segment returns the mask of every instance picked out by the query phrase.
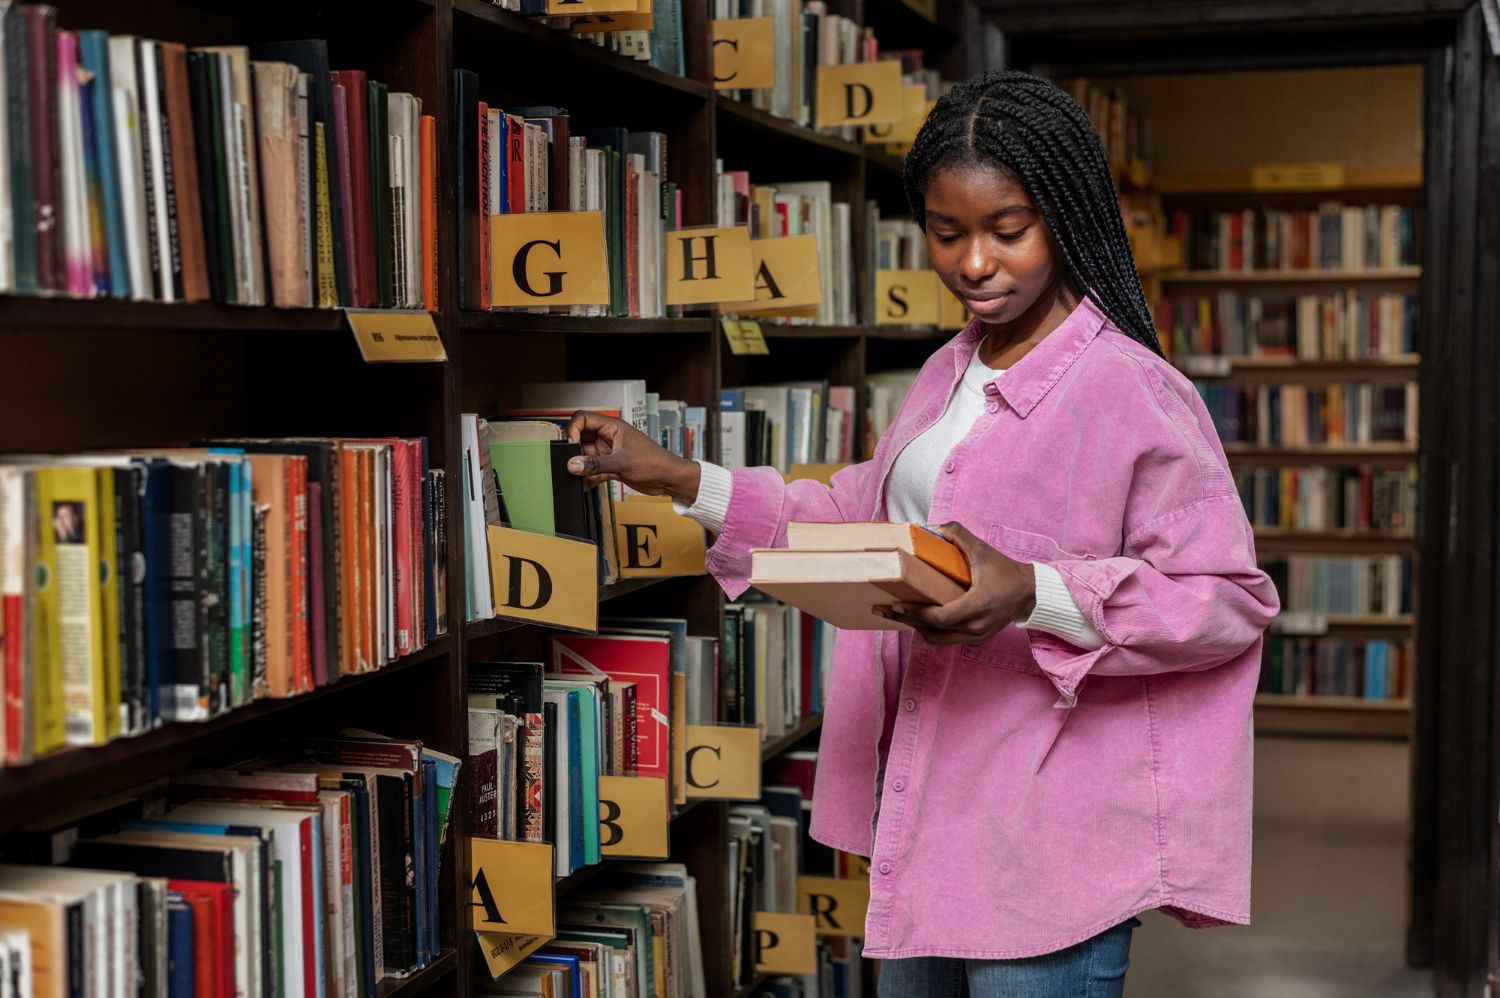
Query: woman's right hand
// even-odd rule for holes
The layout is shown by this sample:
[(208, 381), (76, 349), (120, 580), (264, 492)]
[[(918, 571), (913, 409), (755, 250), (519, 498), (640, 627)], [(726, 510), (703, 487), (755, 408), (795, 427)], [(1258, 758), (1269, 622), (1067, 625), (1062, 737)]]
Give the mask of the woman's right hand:
[(567, 470), (584, 479), (584, 488), (591, 488), (606, 480), (619, 480), (638, 492), (649, 495), (667, 495), (683, 505), (690, 505), (696, 500), (701, 471), (696, 461), (675, 456), (628, 423), (620, 419), (585, 410), (575, 411), (567, 430), (567, 440), (582, 444), (583, 456), (571, 458)]

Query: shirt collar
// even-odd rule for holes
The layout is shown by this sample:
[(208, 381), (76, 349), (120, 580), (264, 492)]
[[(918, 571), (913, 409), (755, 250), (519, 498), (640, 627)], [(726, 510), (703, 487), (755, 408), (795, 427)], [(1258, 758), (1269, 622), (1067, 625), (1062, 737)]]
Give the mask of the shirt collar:
[[(1085, 297), (1063, 323), (1019, 361), (1003, 372), (997, 370), (989, 383), (1022, 418), (1026, 417), (1082, 352), (1097, 336), (1107, 320), (1090, 298)], [(982, 322), (975, 317), (954, 342), (955, 379), (961, 380), (975, 349), (985, 334)]]

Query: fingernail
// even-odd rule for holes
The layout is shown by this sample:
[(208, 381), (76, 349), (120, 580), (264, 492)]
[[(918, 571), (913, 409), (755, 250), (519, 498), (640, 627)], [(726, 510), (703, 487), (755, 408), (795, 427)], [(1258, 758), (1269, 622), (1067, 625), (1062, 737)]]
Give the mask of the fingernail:
[(891, 605), (891, 610), (896, 613), (905, 613), (906, 611), (904, 604), (896, 603)]
[(569, 460), (568, 465), (569, 471), (573, 473), (582, 473), (585, 469), (585, 463), (582, 458), (574, 458)]

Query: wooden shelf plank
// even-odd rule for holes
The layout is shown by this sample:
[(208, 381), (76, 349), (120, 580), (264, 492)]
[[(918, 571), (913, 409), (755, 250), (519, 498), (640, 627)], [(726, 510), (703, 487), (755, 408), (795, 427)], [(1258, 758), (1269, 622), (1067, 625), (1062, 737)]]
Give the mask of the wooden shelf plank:
[[(1408, 737), (1410, 722), (1410, 704), (1405, 701), (1379, 707), (1356, 707), (1351, 702), (1360, 698), (1291, 697), (1279, 695), (1257, 694), (1254, 708), (1254, 726), (1256, 734), (1268, 734), (1389, 739), (1403, 739)], [(1311, 702), (1325, 700), (1340, 702), (1329, 703)]]
[(0, 328), (51, 331), (82, 330), (86, 331), (169, 330), (237, 332), (324, 332), (349, 334), (349, 326), (341, 309), (286, 308), (127, 301), (106, 298), (84, 299), (14, 295), (0, 295)]
[[(1153, 186), (1162, 194), (1208, 193), (1254, 193), (1263, 195), (1277, 192), (1254, 192), (1251, 188), (1251, 175), (1248, 170), (1233, 171), (1212, 171), (1158, 175)], [(1343, 191), (1396, 189), (1403, 188), (1419, 189), (1422, 184), (1422, 168), (1420, 164), (1408, 166), (1380, 167), (1346, 167)], [(1337, 197), (1340, 191), (1323, 191), (1329, 197)]]
[[(524, 621), (496, 617), (487, 620), (469, 621), (464, 629), (465, 639), (470, 641), (526, 626), (543, 626)], [(678, 577), (638, 577), (622, 579), (613, 584), (598, 587), (598, 600), (601, 604), (611, 599), (640, 590), (668, 579)]]
[(896, 156), (867, 147), (864, 152), (868, 171), (885, 173), (884, 179), (899, 182), (904, 175), (904, 157)]
[[(626, 87), (641, 101), (650, 102), (653, 98), (707, 100), (713, 94), (708, 84), (654, 68), (649, 63), (625, 57), (482, 0), (453, 0), (454, 40), (474, 41), (499, 47), (494, 63), (503, 65), (507, 73), (521, 70), (515, 57), (537, 64), (537, 68), (546, 68), (548, 81), (583, 80)], [(480, 65), (467, 66), (463, 56), (455, 52), (455, 65), (480, 70), (482, 80), (485, 75)]]
[(1160, 271), (1157, 275), (1164, 283), (1198, 283), (1213, 284), (1236, 283), (1336, 283), (1401, 280), (1415, 280), (1421, 277), (1421, 266), (1405, 266), (1392, 268), (1372, 268), (1357, 270), (1309, 269), (1283, 270), (1263, 270), (1244, 272), (1230, 272), (1187, 270)]
[(823, 717), (822, 713), (804, 716), (796, 727), (782, 736), (762, 742), (761, 753), (763, 762), (775, 758), (801, 741), (807, 736), (821, 728)]
[(592, 317), (504, 312), (460, 312), (459, 327), (465, 332), (502, 332), (525, 331), (559, 333), (627, 334), (697, 334), (713, 332), (716, 324), (712, 317), (656, 318)]
[[(843, 154), (854, 157), (863, 157), (863, 151), (861, 146), (778, 117), (739, 101), (721, 97), (716, 100), (719, 130), (735, 130), (761, 140)], [(460, 0), (460, 2), (477, 2), (477, 0)]]
[(1309, 445), (1298, 447), (1273, 447), (1240, 442), (1225, 442), (1223, 447), (1227, 456), (1232, 460), (1238, 458), (1273, 459), (1291, 462), (1312, 458), (1335, 458), (1357, 460), (1383, 456), (1416, 456), (1417, 450), (1415, 445), (1404, 443), (1380, 443), (1357, 445)]
[(422, 969), (411, 976), (403, 979), (386, 978), (377, 985), (376, 998), (410, 998), (428, 989), (455, 971), (458, 965), (457, 951), (453, 949), (444, 949), (439, 956)]
[(136, 736), (118, 738), (102, 746), (66, 749), (43, 757), (30, 765), (0, 769), (0, 799), (76, 776), (100, 766), (117, 765), (179, 748), (202, 746), (203, 750), (241, 727), (333, 694), (339, 693), (446, 656), (452, 646), (449, 637), (443, 636), (420, 651), (400, 659), (374, 672), (346, 677), (337, 682), (292, 698), (259, 700), (205, 722), (169, 723), (153, 731)]
[(1415, 536), (1413, 531), (1302, 531), (1294, 528), (1274, 527), (1255, 525), (1253, 529), (1256, 539), (1279, 539), (1317, 541), (1322, 542), (1352, 540), (1381, 543), (1408, 543), (1413, 541)]
[(1379, 699), (1350, 696), (1281, 694), (1263, 692), (1255, 694), (1255, 706), (1282, 707), (1302, 709), (1331, 709), (1369, 711), (1409, 711), (1412, 703), (1406, 698)]
[(1178, 355), (1170, 361), (1188, 377), (1201, 379), (1226, 377), (1238, 372), (1292, 372), (1312, 374), (1369, 372), (1375, 376), (1387, 376), (1396, 371), (1400, 371), (1414, 378), (1420, 366), (1420, 354), (1402, 354), (1386, 357), (1375, 357), (1351, 359), (1310, 359), (1294, 357), (1233, 357), (1206, 355)]

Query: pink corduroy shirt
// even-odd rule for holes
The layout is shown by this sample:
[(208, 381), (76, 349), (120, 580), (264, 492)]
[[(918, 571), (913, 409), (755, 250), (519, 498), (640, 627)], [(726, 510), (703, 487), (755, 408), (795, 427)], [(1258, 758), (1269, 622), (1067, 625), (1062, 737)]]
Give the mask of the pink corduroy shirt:
[[(1253, 707), (1263, 630), (1279, 608), (1274, 587), (1257, 565), (1251, 532), (1207, 411), (1188, 379), (1120, 332), (1087, 299), (1028, 355), (986, 385), (986, 412), (946, 459), (934, 490), (930, 523), (957, 521), (1012, 558), (1053, 565), (1106, 645), (1087, 652), (1045, 632), (1008, 626), (981, 647), (936, 647), (899, 632), (839, 632), (827, 695), (811, 823), (814, 839), (872, 860), (865, 954), (882, 959), (922, 956), (1005, 959), (1044, 954), (1076, 944), (1146, 909), (1161, 908), (1192, 927), (1249, 922)], [(736, 469), (725, 528), (708, 553), (708, 568), (732, 597), (748, 587), (751, 548), (783, 546), (788, 522), (885, 519), (884, 485), (897, 454), (941, 415), (984, 331), (977, 320), (929, 359), (871, 460), (838, 472), (830, 488), (809, 480), (785, 484), (773, 469)]]

